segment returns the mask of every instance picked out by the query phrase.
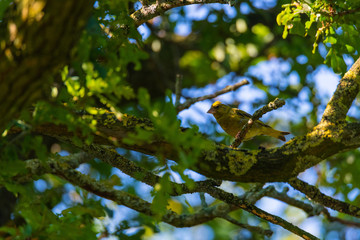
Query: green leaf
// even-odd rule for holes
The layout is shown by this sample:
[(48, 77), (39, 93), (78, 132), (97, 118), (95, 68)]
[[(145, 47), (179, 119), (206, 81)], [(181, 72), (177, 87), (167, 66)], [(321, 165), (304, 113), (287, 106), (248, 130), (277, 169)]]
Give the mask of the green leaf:
[(354, 53), (355, 52), (355, 48), (352, 46), (348, 44), (345, 44), (345, 47), (347, 51), (347, 53)]
[(70, 213), (75, 215), (76, 216), (88, 215), (92, 217), (100, 217), (104, 216), (105, 213), (104, 210), (98, 207), (96, 208), (91, 208), (88, 206), (84, 206), (79, 205), (63, 210), (62, 213), (63, 214), (65, 215)]
[(292, 28), (290, 29), (290, 33), (299, 35), (300, 36), (305, 36), (305, 32), (306, 33), (304, 25), (300, 22), (300, 20), (296, 21), (293, 21), (292, 24)]
[(6, 10), (11, 2), (13, 1), (11, 0), (0, 0), (0, 21), (3, 17), (3, 15)]
[(150, 95), (146, 89), (144, 88), (139, 88), (138, 93), (138, 98), (139, 104), (143, 107), (148, 111), (150, 110)]
[(156, 184), (152, 192), (154, 196), (151, 207), (152, 212), (155, 214), (156, 218), (160, 220), (162, 216), (166, 214), (167, 210), (168, 201), (170, 197), (171, 188), (170, 181), (170, 175), (169, 173), (165, 173), (161, 179), (159, 183)]
[(16, 158), (8, 158), (10, 159), (0, 161), (0, 167), (2, 170), (0, 176), (5, 177), (12, 177), (22, 173), (26, 173), (26, 170), (24, 161), (19, 160)]
[(347, 68), (346, 64), (344, 60), (341, 56), (335, 55), (334, 54), (331, 58), (331, 66), (333, 69), (335, 73), (342, 73), (346, 72)]
[(0, 233), (6, 233), (12, 236), (16, 236), (15, 235), (17, 231), (15, 228), (3, 226), (1, 227), (0, 228)]
[(331, 48), (327, 54), (325, 63), (331, 67), (335, 73), (339, 73), (340, 74), (346, 72), (347, 68), (347, 67), (344, 60), (342, 56), (338, 55), (338, 52), (334, 49), (336, 48)]
[(326, 43), (335, 44), (337, 43), (337, 39), (333, 36), (328, 36), (325, 40), (324, 42)]

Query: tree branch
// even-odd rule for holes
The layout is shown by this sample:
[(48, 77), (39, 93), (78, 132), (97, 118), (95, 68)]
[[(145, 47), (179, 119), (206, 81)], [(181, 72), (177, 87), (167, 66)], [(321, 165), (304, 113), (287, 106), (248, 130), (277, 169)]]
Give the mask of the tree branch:
[(310, 204), (298, 200), (290, 197), (287, 194), (288, 188), (285, 188), (284, 191), (280, 192), (276, 191), (273, 187), (272, 191), (269, 191), (266, 196), (276, 199), (277, 199), (292, 206), (300, 209), (307, 213), (309, 217), (314, 216), (320, 215), (322, 213), (329, 222), (337, 222), (341, 224), (348, 225), (346, 226), (360, 227), (360, 223), (339, 218), (331, 216), (328, 210), (322, 205), (318, 204), (314, 206)]
[(234, 205), (259, 217), (260, 218), (272, 223), (278, 225), (291, 232), (305, 239), (319, 239), (311, 234), (299, 228), (288, 222), (280, 217), (271, 214), (249, 203), (243, 199), (232, 194), (224, 191), (218, 188), (213, 187), (210, 191), (206, 192), (211, 196), (217, 199), (221, 200), (230, 205)]
[[(45, 168), (47, 167), (41, 163), (43, 162), (36, 159), (32, 159), (34, 160), (29, 160), (25, 161), (26, 167), (28, 169), (28, 173), (19, 175), (13, 178), (13, 180), (20, 184), (21, 183), (32, 181), (36, 176), (40, 176), (47, 173), (51, 173), (50, 172), (49, 168)], [(79, 152), (81, 153), (75, 153), (68, 156), (59, 157), (59, 156), (53, 157), (55, 158), (50, 161), (57, 161), (63, 164), (69, 168), (75, 169), (76, 168), (81, 164), (87, 162), (91, 159), (91, 155), (88, 155), (90, 154), (83, 152)]]
[[(132, 162), (118, 154), (115, 150), (99, 146), (92, 145), (83, 147), (83, 149), (102, 160), (119, 169), (123, 172), (127, 174), (140, 181), (144, 182), (153, 187), (160, 182), (160, 178), (154, 174), (136, 165)], [(180, 184), (172, 182), (170, 182), (173, 190), (170, 194), (175, 196), (180, 194), (187, 193), (202, 192), (206, 192), (211, 195), (210, 192), (218, 192), (218, 196), (225, 193), (215, 187), (214, 188), (215, 183), (208, 181), (195, 182), (195, 186), (190, 189), (184, 184)], [(270, 186), (264, 189), (260, 189), (262, 185), (257, 187), (243, 196), (242, 199), (246, 199), (244, 206), (249, 206), (250, 201), (255, 202), (259, 199), (266, 195), (268, 192), (273, 190), (273, 187)], [(230, 219), (230, 217), (226, 216), (223, 218), (235, 224), (248, 229), (251, 231), (260, 230), (255, 227), (250, 226), (242, 224), (238, 222), (234, 219)], [(262, 229), (259, 233), (266, 235), (272, 234), (271, 230), (264, 230)], [(288, 231), (290, 227), (283, 224)], [(240, 207), (247, 211), (249, 209)]]
[(289, 181), (289, 183), (292, 187), (305, 194), (308, 198), (334, 210), (338, 211), (342, 213), (345, 213), (358, 218), (360, 217), (360, 208), (358, 207), (341, 201), (330, 197), (320, 192), (320, 190), (314, 186), (308, 184), (308, 183), (304, 182), (299, 179), (294, 179), (296, 180)]
[(312, 216), (319, 215), (324, 209), (324, 207), (320, 206), (312, 206), (312, 205), (299, 200), (293, 198), (288, 196), (287, 193), (288, 188), (281, 192), (276, 191), (274, 187), (271, 192), (270, 190), (266, 195), (266, 196), (279, 200), (292, 206), (298, 208), (302, 210), (308, 214), (308, 216)]
[(129, 16), (134, 20), (136, 26), (139, 26), (144, 23), (153, 18), (161, 15), (167, 11), (173, 8), (189, 5), (196, 4), (201, 4), (218, 3), (227, 4), (231, 2), (228, 0), (174, 0), (170, 1), (166, 0), (168, 1), (155, 1), (154, 3), (142, 6), (142, 8), (136, 11)]
[[(78, 186), (101, 197), (109, 199), (134, 210), (149, 216), (156, 216), (151, 210), (151, 204), (138, 197), (122, 191), (112, 189), (105, 184), (96, 181), (88, 176), (77, 171), (72, 168), (78, 163), (85, 159), (85, 155), (79, 154), (73, 157), (71, 156), (67, 157), (60, 162), (56, 159), (48, 159), (47, 161), (31, 160), (27, 160), (27, 167), (31, 174), (38, 176), (47, 173), (51, 173), (57, 175), (73, 184)], [(214, 197), (225, 202), (227, 204), (218, 204), (212, 207), (202, 209), (198, 212), (194, 214), (185, 214), (179, 215), (169, 209), (161, 220), (176, 227), (188, 227), (204, 223), (218, 217), (222, 218), (232, 211), (240, 208), (261, 218), (268, 221), (281, 226), (294, 233), (307, 239), (316, 239), (315, 237), (279, 217), (270, 214), (256, 207), (245, 200), (249, 196), (245, 195), (239, 198), (216, 187), (211, 186), (204, 189), (205, 192)]]
[[(145, 169), (137, 165), (119, 154), (113, 149), (108, 148), (91, 144), (93, 145), (83, 145), (81, 148), (89, 153), (94, 156), (116, 168), (120, 170), (124, 173), (132, 177), (137, 180), (145, 183), (153, 187), (160, 182), (161, 177), (160, 177)], [(172, 190), (169, 194), (172, 196), (176, 196), (189, 193), (203, 192), (210, 187), (219, 186), (222, 182), (210, 179), (208, 180), (194, 182), (194, 184), (190, 189), (186, 184), (182, 184), (171, 182), (170, 183)]]
[[(233, 198), (241, 202), (240, 207), (237, 201), (227, 201), (232, 194), (228, 193), (209, 184), (210, 182), (201, 181), (203, 182), (195, 182), (195, 186), (190, 190), (185, 184), (181, 184), (170, 182), (174, 191), (175, 195), (184, 193), (205, 192), (215, 197), (212, 193), (216, 195), (218, 199), (222, 200), (231, 205), (234, 205), (269, 221), (270, 218), (276, 220), (276, 222), (273, 220), (272, 222), (281, 226), (288, 230), (297, 234), (302, 233), (301, 231), (291, 224), (276, 216), (271, 215), (260, 209), (256, 208), (258, 214), (254, 213), (254, 207), (249, 201), (255, 202), (266, 194), (274, 188), (270, 186), (262, 190), (260, 185), (240, 198), (233, 196)], [(160, 177), (157, 176), (149, 171), (137, 166), (132, 162), (118, 154), (115, 150), (106, 148), (99, 146), (91, 145), (82, 148), (95, 156), (115, 167), (119, 168), (122, 171), (140, 181), (144, 182), (153, 187), (160, 182)], [(266, 231), (261, 231), (265, 234), (266, 234)], [(226, 220), (230, 221), (230, 220), (225, 217)], [(311, 238), (310, 234), (310, 239), (317, 239), (315, 238)], [(281, 224), (278, 224), (280, 220)]]
[[(248, 200), (256, 198), (255, 202), (260, 198), (266, 195), (280, 200), (298, 208), (302, 209), (311, 216), (323, 212), (330, 221), (336, 221), (351, 226), (360, 227), (359, 223), (345, 220), (333, 217), (323, 208), (315, 213), (315, 208), (310, 205), (289, 197), (286, 194), (277, 192), (272, 186), (262, 189), (257, 188), (247, 193), (240, 197), (236, 197), (231, 194), (212, 186), (210, 181), (204, 181), (200, 182), (196, 182), (197, 191), (207, 192), (210, 195), (229, 204), (219, 204), (210, 208), (204, 208), (194, 215), (177, 215), (175, 222), (169, 222), (167, 218), (163, 221), (178, 227), (191, 226), (195, 225), (194, 217), (203, 223), (217, 217), (223, 218), (237, 225), (245, 228), (251, 231), (258, 230), (260, 234), (269, 235), (273, 233), (269, 230), (260, 229), (240, 223), (234, 219), (229, 219), (226, 214), (238, 208), (241, 208), (262, 218), (269, 221), (269, 218), (275, 217), (275, 221), (279, 221), (278, 217), (270, 215), (264, 211), (256, 208), (256, 212), (254, 212), (253, 204), (249, 204)], [(79, 164), (86, 162), (91, 158), (87, 153), (79, 153), (63, 157), (59, 157), (55, 159), (49, 159), (46, 163), (35, 159), (26, 161), (26, 166), (31, 173), (13, 179), (19, 182), (28, 181), (35, 176), (39, 176), (48, 173), (52, 173), (58, 175), (74, 184), (98, 195), (117, 202), (133, 209), (139, 212), (139, 208), (134, 208), (126, 205), (121, 203), (122, 197), (126, 197), (128, 193), (122, 194), (120, 199), (110, 197), (116, 195), (116, 191), (107, 187), (102, 183), (98, 183), (87, 176), (80, 173), (74, 170)], [(273, 222), (296, 234), (301, 233), (291, 224), (280, 218), (280, 224)], [(99, 194), (98, 186), (101, 186), (103, 192)], [(141, 204), (146, 203), (147, 207), (149, 203), (142, 200)], [(157, 183), (153, 182), (149, 185), (153, 186)], [(106, 156), (111, 158), (111, 154)], [(168, 214), (172, 215), (171, 210)], [(264, 191), (255, 191), (257, 189)], [(257, 196), (250, 197), (253, 194)], [(204, 185), (202, 188), (199, 184)], [(179, 218), (183, 218), (180, 222)], [(112, 192), (111, 195), (107, 193)], [(195, 192), (193, 189), (191, 192)], [(311, 238), (311, 236), (306, 236)]]
[[(295, 177), (301, 172), (317, 164), (326, 158), (340, 152), (360, 147), (360, 123), (343, 123), (345, 124), (335, 126), (331, 125), (324, 129), (316, 129), (304, 136), (294, 138), (279, 148), (258, 150), (249, 150), (233, 149), (226, 146), (217, 144), (209, 145), (208, 149), (202, 152), (196, 164), (190, 168), (210, 178), (235, 181), (248, 182), (286, 182), (291, 178)], [(97, 144), (115, 146), (137, 151), (147, 154), (154, 155), (160, 154), (168, 159), (179, 161), (179, 149), (175, 149), (171, 143), (164, 140), (160, 137), (153, 138), (153, 141), (138, 141), (131, 145), (124, 143), (123, 139), (127, 138), (130, 134), (136, 134), (135, 127), (141, 128), (151, 134), (153, 126), (149, 120), (124, 114), (121, 119), (117, 119), (113, 114), (105, 114), (102, 116), (94, 116), (98, 123), (97, 127), (97, 131), (94, 135), (94, 143)], [(69, 131), (65, 126), (48, 123), (32, 128), (33, 132), (42, 134), (54, 137), (60, 140), (72, 141), (74, 133)], [(21, 132), (21, 129), (14, 128), (8, 133), (13, 134)], [(77, 136), (82, 138), (78, 131)]]
[(227, 215), (222, 218), (242, 228), (246, 229), (255, 234), (259, 234), (264, 235), (268, 237), (271, 237), (273, 233), (271, 230), (260, 228), (262, 227), (248, 225), (248, 224), (241, 223), (235, 219)]
[(187, 100), (186, 101), (186, 102), (182, 104), (177, 107), (177, 111), (179, 112), (183, 110), (187, 109), (192, 105), (197, 102), (205, 100), (214, 98), (218, 96), (226, 93), (231, 91), (235, 91), (239, 88), (245, 85), (249, 84), (250, 83), (246, 80), (242, 80), (242, 81), (237, 83), (233, 85), (229, 85), (222, 89), (212, 94), (207, 95), (199, 97), (191, 98)]
[(325, 208), (323, 212), (323, 213), (326, 217), (329, 222), (337, 222), (347, 226), (360, 228), (360, 223), (358, 222), (351, 221), (335, 217), (331, 216), (329, 212)]
[[(99, 196), (113, 201), (120, 205), (123, 205), (143, 214), (150, 216), (154, 216), (157, 214), (151, 211), (151, 203), (148, 202), (138, 197), (123, 191), (113, 189), (103, 182), (99, 182), (86, 175), (81, 173), (78, 171), (73, 169), (70, 165), (66, 164), (67, 160), (60, 162), (55, 159), (49, 159), (46, 161), (40, 161), (35, 159), (27, 161), (27, 167), (31, 174), (38, 176), (46, 173), (50, 173), (58, 176), (70, 182), (71, 183)], [(236, 209), (237, 207), (222, 203), (205, 209), (202, 209), (196, 213), (192, 214), (182, 214), (180, 215), (170, 210), (162, 217), (162, 221), (167, 223), (176, 227), (189, 227), (201, 224), (209, 221), (215, 218), (223, 216)], [(77, 157), (82, 158), (82, 156), (78, 156)], [(78, 161), (74, 159), (75, 162)]]
[(175, 91), (176, 98), (175, 102), (175, 106), (177, 109), (180, 104), (181, 95), (182, 85), (183, 76), (181, 74), (177, 74), (176, 76)]
[(349, 71), (347, 71), (340, 81), (338, 85), (336, 90), (328, 103), (319, 125), (320, 127), (324, 125), (334, 124), (340, 121), (344, 121), (345, 118), (348, 111), (360, 89), (360, 59), (359, 57), (355, 63), (354, 63)]

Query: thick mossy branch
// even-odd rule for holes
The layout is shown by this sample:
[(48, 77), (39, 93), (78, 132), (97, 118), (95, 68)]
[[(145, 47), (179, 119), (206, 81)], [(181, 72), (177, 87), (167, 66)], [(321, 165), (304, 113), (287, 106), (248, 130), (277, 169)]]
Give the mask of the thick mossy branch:
[[(48, 164), (43, 161), (39, 161), (38, 159), (32, 159), (25, 161), (25, 165), (28, 171), (26, 174), (20, 174), (12, 179), (15, 182), (19, 183), (19, 184), (32, 181), (37, 178), (47, 173), (51, 173), (52, 169), (50, 168)], [(48, 160), (50, 164), (55, 162), (62, 167), (75, 169), (81, 164), (87, 162), (91, 159), (91, 155), (83, 152), (72, 154), (71, 155), (62, 157), (58, 156)]]
[[(224, 145), (215, 144), (201, 154), (196, 164), (192, 169), (211, 178), (226, 180), (246, 182), (273, 182), (286, 181), (297, 176), (301, 172), (317, 164), (321, 161), (337, 153), (360, 147), (360, 124), (356, 123), (344, 123), (336, 125), (334, 124), (316, 128), (311, 132), (304, 136), (295, 138), (278, 148), (263, 150), (254, 150), (250, 151), (230, 148)], [(153, 128), (152, 124), (148, 120), (126, 115), (119, 119), (112, 115), (107, 115), (106, 117), (98, 118), (98, 130), (94, 138), (94, 143), (98, 144), (115, 146), (137, 151), (151, 155), (155, 155), (159, 154), (164, 157), (175, 161), (179, 161), (179, 153), (170, 143), (165, 141), (158, 137), (154, 137), (151, 141), (139, 141), (132, 144), (124, 143), (124, 140), (131, 134), (135, 134), (136, 126), (151, 133)], [(71, 132), (67, 131), (65, 127), (52, 124), (46, 124), (35, 128), (34, 131), (43, 134), (55, 137), (63, 140), (72, 141), (73, 135)]]
[(343, 77), (340, 81), (335, 92), (327, 105), (321, 121), (320, 125), (323, 124), (336, 123), (340, 121), (344, 121), (347, 113), (353, 101), (357, 95), (360, 89), (360, 58), (358, 58), (351, 68)]
[[(15, 0), (8, 8), (0, 25), (0, 100), (1, 104), (0, 113), (0, 130), (4, 129), (6, 124), (12, 119), (18, 116), (20, 112), (35, 101), (46, 96), (45, 92), (49, 92), (50, 78), (62, 67), (69, 62), (71, 49), (76, 44), (89, 17), (95, 1), (80, 0), (76, 1), (69, 0), (57, 1)], [(61, 14), (58, 13), (61, 8)]]

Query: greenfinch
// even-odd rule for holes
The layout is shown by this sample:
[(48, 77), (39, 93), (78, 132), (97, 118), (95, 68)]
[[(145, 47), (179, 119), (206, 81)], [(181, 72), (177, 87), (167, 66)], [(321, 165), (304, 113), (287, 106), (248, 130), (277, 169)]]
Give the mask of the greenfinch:
[[(207, 113), (213, 114), (216, 120), (225, 132), (235, 138), (237, 134), (248, 121), (252, 116), (249, 114), (239, 109), (230, 107), (221, 103), (220, 101), (216, 101), (210, 108)], [(286, 141), (284, 135), (290, 134), (289, 132), (285, 132), (276, 130), (267, 125), (258, 119), (248, 131), (245, 136), (243, 141), (249, 140), (256, 136), (261, 135), (265, 135), (277, 138), (283, 141)]]

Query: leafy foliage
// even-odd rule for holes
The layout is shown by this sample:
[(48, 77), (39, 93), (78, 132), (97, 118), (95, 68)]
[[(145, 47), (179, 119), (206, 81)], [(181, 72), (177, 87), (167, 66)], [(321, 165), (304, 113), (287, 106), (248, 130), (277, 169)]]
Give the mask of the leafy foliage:
[(359, 44), (356, 40), (358, 35), (356, 28), (358, 24), (358, 10), (360, 6), (358, 1), (354, 1), (348, 2), (319, 0), (314, 2), (306, 1), (301, 1), (290, 4), (284, 5), (284, 9), (277, 17), (278, 24), (284, 26), (283, 38), (287, 38), (289, 32), (293, 34), (297, 34), (303, 36), (309, 36), (314, 39), (313, 50), (314, 53), (320, 42), (324, 42), (328, 52), (325, 63), (333, 68), (336, 73), (344, 73), (346, 70), (346, 65), (342, 56), (342, 55), (347, 54), (353, 56), (357, 54), (355, 49), (359, 49)]
[[(218, 98), (250, 112), (277, 97), (287, 100), (285, 112), (273, 113), (264, 121), (277, 128), (291, 131), (294, 136), (305, 136), (318, 122), (329, 96), (320, 95), (329, 90), (320, 88), (318, 77), (324, 62), (334, 73), (344, 74), (350, 63), (359, 56), (358, 30), (360, 1), (330, 1), (324, 0), (283, 2), (274, 0), (274, 7), (258, 6), (265, 1), (244, 1), (232, 7), (217, 4), (175, 8), (137, 28), (131, 14), (143, 5), (136, 1), (117, 1), (105, 0), (95, 2), (92, 14), (76, 45), (69, 54), (71, 60), (52, 77), (53, 82), (45, 97), (37, 102), (28, 110), (18, 114), (18, 119), (9, 123), (0, 140), (0, 187), (16, 199), (11, 205), (9, 216), (0, 228), (0, 236), (4, 238), (21, 239), (97, 239), (101, 236), (116, 236), (122, 239), (149, 238), (161, 231), (173, 232), (173, 228), (160, 223), (170, 210), (174, 213), (191, 215), (201, 210), (207, 211), (221, 202), (208, 196), (202, 198), (195, 194), (175, 197), (172, 182), (182, 182), (184, 188), (194, 189), (198, 181), (206, 178), (187, 169), (195, 169), (202, 152), (213, 150), (216, 144), (230, 144), (232, 139), (221, 132), (205, 113), (210, 101), (196, 104), (189, 110), (178, 113), (175, 102), (176, 79), (182, 78), (182, 103), (188, 98), (210, 93), (243, 77), (249, 78), (253, 84)], [(134, 131), (125, 134), (122, 143), (130, 148), (116, 148), (116, 152), (130, 160), (138, 167), (162, 177), (151, 187), (133, 179), (92, 155), (72, 167), (82, 173), (89, 175), (108, 192), (115, 189), (151, 203), (149, 214), (143, 214), (116, 207), (103, 198), (68, 183), (63, 174), (55, 173), (50, 165), (33, 175), (27, 164), (34, 159), (45, 164), (49, 158), (56, 158), (65, 168), (74, 163), (60, 160), (65, 156), (72, 156), (83, 147), (93, 144), (106, 145), (109, 141), (116, 147), (117, 138), (100, 135), (99, 127), (107, 127), (109, 134), (123, 129), (111, 123), (135, 116), (152, 123), (134, 123)], [(337, 155), (309, 170), (317, 179), (317, 185), (332, 192), (347, 202), (355, 205), (359, 205), (358, 173), (358, 149)], [(261, 239), (257, 232), (244, 230), (222, 219), (217, 219), (204, 224), (215, 239)], [(259, 151), (259, 146), (270, 148), (277, 147), (279, 143), (263, 136), (243, 144), (242, 148)], [(269, 224), (244, 211), (237, 210), (229, 214), (240, 221), (268, 228)], [(223, 188), (240, 195), (253, 189), (253, 184), (223, 182)], [(5, 13), (11, 12), (11, 5), (23, 1), (0, 1), (0, 21), (3, 26)], [(157, 152), (152, 155), (143, 154), (141, 146), (157, 141)], [(60, 127), (62, 138), (58, 137), (59, 132), (43, 133), (41, 128), (52, 124)], [(165, 157), (169, 146), (176, 151), (176, 164)], [(331, 232), (333, 227), (322, 218), (317, 218), (325, 228), (323, 236)], [(359, 104), (355, 103), (352, 110), (354, 117), (348, 121), (358, 121)], [(100, 126), (101, 118), (111, 114), (109, 126)], [(289, 209), (281, 208), (278, 214), (294, 216)], [(286, 234), (270, 225), (276, 232), (274, 240)], [(187, 27), (187, 34), (178, 34), (182, 27)], [(339, 214), (339, 218), (349, 220), (353, 218)], [(104, 137), (99, 144), (93, 138)], [(202, 16), (190, 17), (203, 10)], [(110, 218), (115, 224), (115, 228), (108, 223)], [(216, 142), (205, 139), (206, 134)], [(281, 191), (285, 185), (276, 185)]]

